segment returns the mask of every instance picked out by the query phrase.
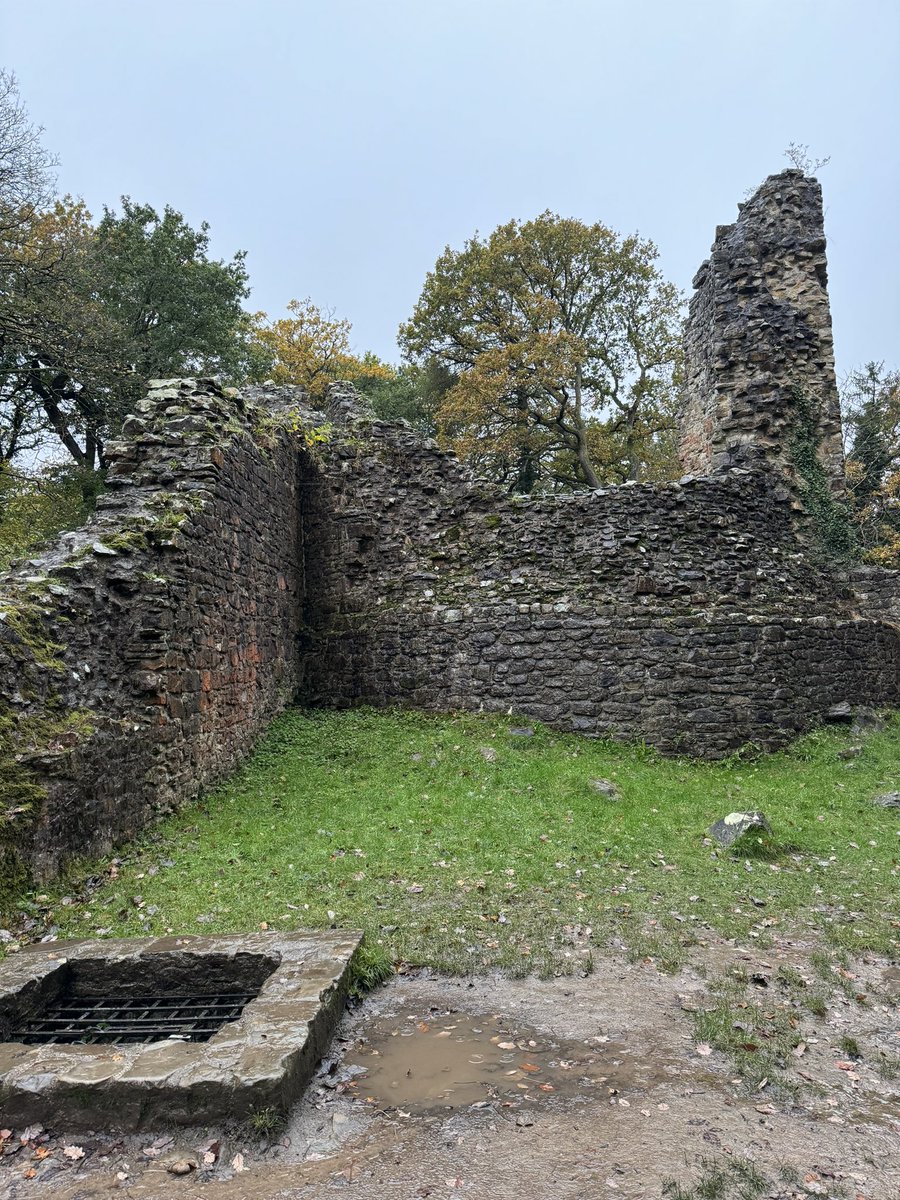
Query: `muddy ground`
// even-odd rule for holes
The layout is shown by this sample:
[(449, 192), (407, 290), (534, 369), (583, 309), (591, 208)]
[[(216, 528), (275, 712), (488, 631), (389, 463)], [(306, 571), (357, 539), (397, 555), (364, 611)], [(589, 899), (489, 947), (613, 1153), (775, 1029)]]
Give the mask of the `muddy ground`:
[[(785, 939), (764, 950), (743, 950), (721, 941), (696, 950), (691, 964), (675, 975), (659, 974), (652, 964), (601, 957), (591, 975), (550, 980), (400, 975), (347, 1014), (318, 1076), (284, 1127), (265, 1136), (247, 1129), (168, 1131), (126, 1139), (34, 1129), (1, 1135), (0, 1195), (18, 1200), (48, 1194), (60, 1200), (101, 1198), (234, 1200), (349, 1195), (397, 1200), (519, 1200), (658, 1197), (673, 1179), (690, 1195), (762, 1197), (824, 1196), (900, 1200), (900, 1081), (882, 1068), (898, 1051), (898, 966), (874, 957), (852, 966), (852, 987), (830, 993), (824, 1016), (796, 1008), (802, 1051), (785, 1064), (788, 1092), (774, 1080), (748, 1090), (731, 1059), (698, 1039), (693, 1014), (708, 1005), (709, 980), (737, 972), (771, 1004), (776, 1003), (779, 966), (809, 973), (809, 948)], [(857, 1040), (860, 1052), (847, 1059), (849, 1038)], [(703, 1179), (708, 1190), (690, 1192)]]

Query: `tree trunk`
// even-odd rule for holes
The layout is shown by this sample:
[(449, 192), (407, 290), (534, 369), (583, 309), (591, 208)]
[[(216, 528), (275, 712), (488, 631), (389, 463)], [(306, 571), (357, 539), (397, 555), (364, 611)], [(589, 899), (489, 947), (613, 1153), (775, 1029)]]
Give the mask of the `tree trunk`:
[(576, 366), (575, 389), (575, 429), (576, 443), (575, 450), (577, 462), (588, 488), (597, 488), (601, 486), (590, 459), (582, 416), (582, 372), (580, 363)]

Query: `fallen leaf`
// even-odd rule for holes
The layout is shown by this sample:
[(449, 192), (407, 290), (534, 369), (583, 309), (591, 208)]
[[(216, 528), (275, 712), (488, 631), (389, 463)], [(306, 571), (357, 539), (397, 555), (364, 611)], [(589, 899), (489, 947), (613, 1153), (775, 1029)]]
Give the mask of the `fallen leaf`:
[(512, 1050), (517, 1048), (514, 1042), (504, 1041), (497, 1043), (499, 1049), (506, 1050)]
[(231, 1161), (231, 1166), (237, 1174), (246, 1170), (243, 1154), (237, 1153)]
[(85, 1151), (80, 1147), (73, 1145), (68, 1146), (63, 1146), (63, 1155), (70, 1160), (77, 1161), (85, 1157)]
[(706, 1043), (701, 1043), (695, 1046), (695, 1053), (700, 1056), (708, 1056), (712, 1054), (712, 1049), (710, 1045)]
[(777, 1111), (774, 1105), (770, 1104), (761, 1104), (755, 1106), (757, 1112), (765, 1114), (773, 1114)]
[(532, 1073), (540, 1072), (541, 1068), (534, 1063), (520, 1063), (520, 1069), (527, 1072)]
[(44, 1132), (44, 1127), (38, 1123), (27, 1127), (19, 1136), (19, 1140), (22, 1145), (28, 1142), (36, 1139), (40, 1134)]

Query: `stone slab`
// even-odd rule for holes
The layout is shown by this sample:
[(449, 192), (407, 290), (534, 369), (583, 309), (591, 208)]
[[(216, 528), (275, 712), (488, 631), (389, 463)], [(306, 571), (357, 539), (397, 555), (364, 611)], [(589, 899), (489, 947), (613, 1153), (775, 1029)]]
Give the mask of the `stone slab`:
[(30, 947), (0, 963), (0, 1037), (9, 1038), (15, 1022), (60, 975), (76, 965), (86, 972), (99, 963), (142, 967), (155, 976), (186, 969), (219, 977), (229, 964), (263, 963), (263, 971), (272, 968), (237, 1020), (223, 1025), (207, 1042), (191, 1043), (168, 1040), (145, 1044), (28, 1044), (12, 1040), (0, 1041), (0, 1124), (15, 1127), (36, 1123), (59, 1129), (129, 1131), (241, 1119), (264, 1108), (287, 1109), (303, 1092), (339, 1020), (349, 985), (351, 960), (363, 937), (358, 931), (332, 930), (60, 942)]

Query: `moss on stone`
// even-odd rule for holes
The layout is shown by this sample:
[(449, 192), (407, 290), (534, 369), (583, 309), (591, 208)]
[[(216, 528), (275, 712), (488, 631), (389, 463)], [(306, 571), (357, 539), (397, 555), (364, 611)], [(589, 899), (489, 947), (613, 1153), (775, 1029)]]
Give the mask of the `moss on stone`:
[(0, 622), (14, 634), (14, 642), (38, 665), (57, 671), (64, 671), (64, 665), (58, 657), (63, 647), (52, 639), (47, 632), (42, 607), (28, 594), (27, 589), (22, 589), (22, 594), (14, 599), (9, 596), (0, 598)]
[(101, 544), (119, 552), (129, 553), (133, 551), (147, 548), (147, 540), (146, 533), (142, 530), (134, 529), (110, 536), (106, 536), (101, 539)]
[(51, 701), (43, 713), (18, 715), (11, 707), (0, 713), (0, 912), (28, 886), (30, 869), (23, 848), (32, 840), (24, 835), (31, 830), (47, 793), (34, 771), (25, 760), (30, 755), (75, 745), (89, 737), (93, 731), (92, 716), (88, 710), (60, 710), (56, 701)]

